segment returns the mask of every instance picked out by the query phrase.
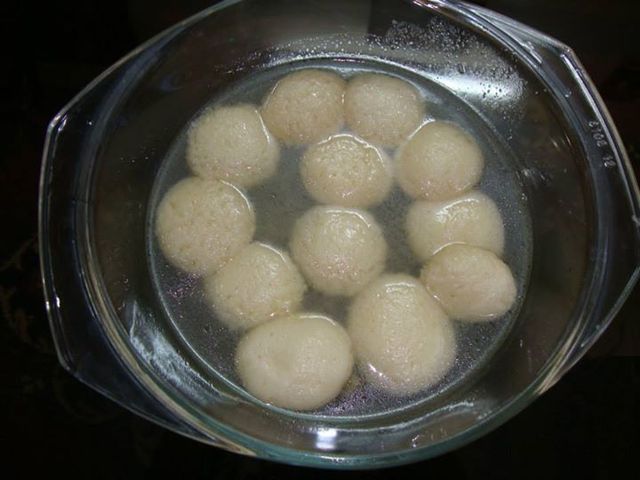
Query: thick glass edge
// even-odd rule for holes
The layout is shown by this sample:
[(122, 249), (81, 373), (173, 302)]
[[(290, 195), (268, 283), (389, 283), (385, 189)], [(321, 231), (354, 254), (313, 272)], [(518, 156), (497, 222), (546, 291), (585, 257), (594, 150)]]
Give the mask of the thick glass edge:
[(64, 331), (61, 327), (59, 319), (61, 314), (56, 299), (53, 270), (50, 263), (51, 253), (49, 247), (49, 230), (48, 226), (49, 214), (49, 193), (50, 167), (55, 155), (55, 146), (58, 132), (64, 117), (66, 107), (54, 117), (48, 126), (44, 146), (39, 182), (38, 215), (38, 243), (40, 270), (40, 276), (49, 326), (52, 333), (54, 345), (59, 363), (69, 372), (73, 372), (73, 362), (67, 351)]

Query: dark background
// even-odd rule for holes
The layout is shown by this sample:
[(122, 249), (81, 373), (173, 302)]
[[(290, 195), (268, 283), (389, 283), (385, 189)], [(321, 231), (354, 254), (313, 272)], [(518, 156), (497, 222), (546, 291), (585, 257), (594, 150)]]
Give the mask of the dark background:
[[(48, 328), (41, 291), (36, 240), (37, 184), (45, 129), (50, 118), (91, 79), (138, 44), (163, 29), (213, 3), (199, 0), (136, 0), (37, 2), (5, 0), (0, 7), (0, 28), (3, 70), (0, 74), (1, 93), (0, 190), (0, 362), (0, 443), (4, 476), (13, 471), (26, 478), (59, 474), (74, 478), (150, 478), (159, 474), (177, 474), (189, 478), (277, 478), (303, 474), (316, 478), (350, 474), (298, 469), (234, 455), (187, 440), (138, 418), (73, 379), (58, 365)], [(405, 467), (369, 473), (372, 478), (405, 475), (451, 475), (466, 478), (554, 478), (579, 475), (584, 478), (617, 478), (637, 475), (640, 449), (640, 295), (638, 288), (596, 346), (558, 385), (505, 425), (480, 440), (442, 457)], [(477, 2), (536, 27), (573, 47), (598, 87), (615, 120), (637, 172), (640, 166), (640, 46), (640, 3), (636, 0), (491, 0)]]

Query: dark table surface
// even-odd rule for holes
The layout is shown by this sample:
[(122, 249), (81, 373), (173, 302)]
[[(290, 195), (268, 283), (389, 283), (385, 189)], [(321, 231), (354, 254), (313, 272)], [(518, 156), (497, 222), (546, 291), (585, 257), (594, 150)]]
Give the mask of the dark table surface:
[[(212, 3), (198, 0), (115, 0), (109, 1), (77, 0), (43, 3), (7, 0), (0, 7), (3, 58), (0, 159), (0, 226), (0, 399), (3, 416), (0, 432), (3, 472), (19, 472), (21, 477), (62, 474), (72, 478), (148, 478), (160, 474), (177, 474), (187, 478), (276, 478), (304, 473), (312, 478), (349, 474), (295, 468), (243, 457), (204, 446), (164, 430), (137, 417), (74, 380), (58, 365), (48, 328), (39, 277), (36, 229), (38, 177), (45, 129), (50, 118), (89, 81), (125, 53), (155, 33)], [(640, 294), (638, 288), (597, 344), (562, 381), (516, 417), (478, 441), (436, 459), (396, 469), (367, 473), (374, 478), (404, 474), (445, 474), (468, 478), (554, 478), (567, 475), (597, 478), (637, 477), (640, 448)], [(640, 20), (640, 3), (636, 0), (489, 0), (476, 2), (509, 15), (558, 38), (574, 48), (599, 89), (619, 129), (637, 173), (640, 164), (640, 40), (636, 39)]]

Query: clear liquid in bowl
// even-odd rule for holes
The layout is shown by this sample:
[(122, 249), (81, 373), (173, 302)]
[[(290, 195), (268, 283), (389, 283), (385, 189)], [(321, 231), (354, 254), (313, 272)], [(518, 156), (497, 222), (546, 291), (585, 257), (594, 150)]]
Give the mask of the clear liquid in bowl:
[[(525, 196), (517, 175), (517, 158), (478, 113), (442, 86), (409, 70), (358, 58), (347, 58), (338, 60), (306, 60), (252, 73), (247, 79), (213, 98), (203, 108), (240, 103), (260, 104), (278, 79), (296, 69), (307, 68), (326, 68), (337, 72), (346, 78), (358, 73), (377, 72), (395, 76), (411, 83), (422, 93), (427, 103), (427, 118), (455, 122), (475, 137), (483, 151), (486, 164), (479, 188), (495, 201), (503, 216), (505, 227), (505, 248), (503, 259), (511, 268), (518, 285), (519, 299), (507, 315), (496, 321), (477, 324), (455, 323), (458, 351), (455, 365), (439, 383), (415, 395), (400, 397), (381, 392), (354, 376), (337, 399), (310, 415), (340, 417), (379, 415), (427, 401), (473, 380), (474, 375), (486, 366), (492, 355), (504, 340), (517, 316), (529, 271), (531, 258), (531, 230)], [(200, 280), (173, 267), (165, 259), (154, 236), (154, 221), (157, 205), (169, 188), (182, 178), (190, 175), (185, 158), (187, 124), (168, 152), (155, 181), (151, 198), (147, 226), (148, 257), (154, 286), (164, 308), (166, 320), (182, 342), (178, 347), (186, 357), (196, 357), (212, 378), (221, 377), (243, 393), (234, 369), (234, 350), (240, 334), (230, 331), (218, 322), (204, 298)], [(295, 220), (316, 203), (307, 193), (300, 178), (298, 166), (304, 147), (282, 147), (278, 172), (265, 183), (249, 190), (247, 194), (256, 211), (257, 225), (254, 239), (287, 250), (290, 233)], [(382, 204), (370, 210), (383, 228), (388, 245), (387, 272), (400, 272), (418, 276), (422, 265), (409, 249), (405, 239), (404, 218), (411, 199), (396, 185)], [(326, 314), (344, 325), (350, 299), (323, 295), (309, 288), (304, 300), (304, 310)], [(393, 150), (386, 151), (393, 159)]]

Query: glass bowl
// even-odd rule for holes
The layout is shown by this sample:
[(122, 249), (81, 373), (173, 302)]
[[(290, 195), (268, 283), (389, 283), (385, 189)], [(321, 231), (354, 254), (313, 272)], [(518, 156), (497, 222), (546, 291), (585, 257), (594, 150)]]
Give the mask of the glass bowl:
[[(507, 420), (555, 383), (584, 353), (608, 325), (637, 280), (640, 262), (638, 189), (618, 134), (596, 90), (571, 50), (551, 38), (488, 10), (455, 1), (294, 0), (221, 2), (153, 38), (106, 71), (77, 96), (49, 124), (40, 187), (40, 248), (47, 307), (61, 363), (77, 378), (135, 412), (180, 433), (229, 450), (293, 464), (340, 468), (374, 468), (425, 459), (469, 442)], [(322, 417), (269, 408), (239, 393), (237, 388), (209, 374), (172, 331), (152, 285), (146, 247), (148, 206), (153, 181), (172, 141), (199, 108), (230, 85), (268, 69), (323, 59), (348, 62), (360, 59), (405, 70), (441, 85), (471, 107), (517, 155), (516, 170), (530, 210), (533, 242), (532, 265), (522, 306), (509, 334), (484, 368), (468, 381), (432, 399), (388, 414), (362, 417)]]

